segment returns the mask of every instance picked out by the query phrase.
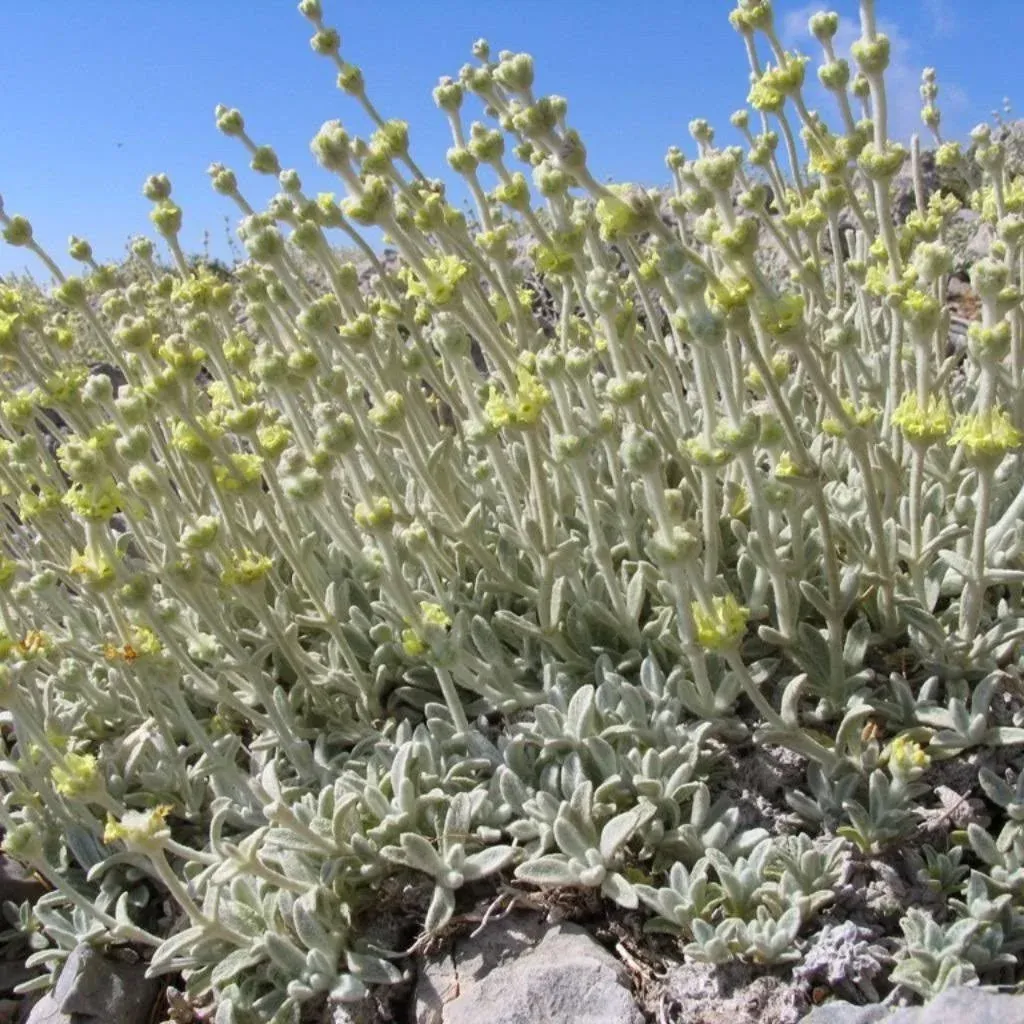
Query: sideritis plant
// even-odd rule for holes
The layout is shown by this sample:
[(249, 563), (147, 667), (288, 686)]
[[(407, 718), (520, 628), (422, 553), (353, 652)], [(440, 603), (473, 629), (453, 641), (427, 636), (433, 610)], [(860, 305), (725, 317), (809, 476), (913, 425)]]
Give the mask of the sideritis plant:
[[(693, 121), (691, 151), (669, 151), (670, 190), (602, 185), (561, 97), (537, 93), (531, 57), (474, 45), (475, 60), (433, 92), (453, 134), (447, 158), (472, 204), (464, 214), (412, 158), (408, 125), (382, 117), (315, 0), (302, 0), (314, 46), (377, 127), (367, 141), (328, 121), (311, 144), (343, 195), (311, 195), (234, 109), (217, 107), (217, 123), (282, 190), (257, 212), (229, 167), (211, 166), (212, 186), (239, 207), (247, 259), (225, 279), (188, 260), (178, 241), (183, 215), (163, 174), (144, 183), (170, 264), (143, 238), (123, 265), (98, 264), (87, 241), (70, 240), (82, 276), (66, 276), (20, 217), (0, 211), (5, 240), (37, 254), (54, 280), (48, 293), (7, 285), (0, 293), (0, 347), (6, 360), (0, 456), (4, 847), (53, 886), (17, 927), (33, 933), (41, 987), (80, 940), (149, 947), (152, 974), (182, 972), (191, 999), (224, 1021), (291, 1020), (310, 999), (353, 1000), (409, 974), (415, 935), (436, 936), (462, 907), (546, 888), (589, 889), (678, 936), (682, 957), (792, 965), (837, 934), (856, 936), (858, 992), (930, 995), (948, 983), (1006, 978), (1024, 945), (1021, 641), (1024, 630), (1024, 347), (1021, 288), (1024, 188), (989, 128), (975, 130), (974, 164), (940, 134), (935, 72), (923, 75), (923, 120), (935, 136), (937, 165), (978, 184), (971, 201), (997, 240), (970, 273), (980, 310), (964, 351), (948, 346), (949, 232), (962, 201), (924, 188), (920, 151), (889, 139), (885, 83), (890, 46), (866, 0), (852, 66), (835, 51), (836, 14), (810, 19), (823, 56), (817, 75), (835, 102), (827, 117), (807, 107), (808, 57), (782, 49), (769, 0), (742, 0), (730, 17), (749, 53), (754, 83), (733, 121), (745, 144), (718, 149), (709, 123)], [(925, 909), (874, 898), (894, 871), (934, 897)], [(909, 165), (915, 208), (896, 220), (893, 182)], [(379, 227), (400, 259), (385, 263), (363, 236)], [(338, 257), (338, 239), (362, 253), (362, 270)], [(406, 907), (393, 931), (379, 928), (382, 909)], [(804, 781), (762, 783), (771, 768)], [(936, 798), (956, 778), (952, 805)]]

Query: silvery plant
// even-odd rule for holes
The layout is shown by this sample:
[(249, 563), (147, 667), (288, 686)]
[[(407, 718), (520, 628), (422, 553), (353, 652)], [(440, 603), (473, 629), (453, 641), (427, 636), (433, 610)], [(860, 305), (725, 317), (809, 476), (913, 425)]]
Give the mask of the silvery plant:
[[(301, 0), (314, 48), (374, 129), (366, 139), (329, 120), (311, 140), (314, 159), (337, 178), (337, 192), (312, 195), (234, 109), (217, 107), (216, 124), (281, 191), (256, 210), (230, 167), (211, 166), (212, 187), (238, 208), (246, 259), (222, 275), (187, 257), (179, 241), (183, 215), (164, 174), (145, 181), (158, 246), (140, 237), (122, 264), (98, 263), (87, 241), (71, 237), (72, 277), (35, 240), (29, 220), (0, 208), (3, 238), (37, 256), (52, 284), (0, 287), (0, 508), (0, 679), (4, 850), (49, 884), (35, 908), (9, 908), (5, 942), (27, 942), (44, 988), (76, 943), (133, 944), (155, 975), (181, 975), (191, 1004), (221, 1024), (293, 1020), (314, 1001), (355, 1002), (412, 976), (414, 952), (495, 903), (586, 902), (675, 937), (680, 958), (795, 968), (849, 931), (869, 998), (927, 996), (952, 983), (1014, 980), (1024, 943), (1024, 725), (1020, 643), (1024, 633), (1024, 180), (1010, 171), (999, 134), (982, 125), (967, 150), (941, 136), (936, 73), (922, 76), (923, 117), (938, 170), (971, 191), (926, 187), (921, 143), (890, 138), (885, 79), (891, 45), (865, 0), (850, 62), (836, 51), (837, 14), (811, 17), (821, 90), (809, 88), (811, 58), (782, 47), (769, 0), (741, 0), (730, 18), (751, 60), (747, 105), (731, 118), (740, 145), (718, 147), (710, 124), (692, 121), (688, 146), (669, 150), (667, 189), (603, 184), (560, 96), (539, 93), (530, 56), (473, 46), (474, 61), (433, 90), (451, 132), (448, 185), (421, 170), (406, 122), (383, 117), (316, 0)], [(950, 235), (965, 202), (991, 230), (991, 248), (970, 270), (978, 311), (964, 346), (949, 345)], [(894, 872), (909, 880), (904, 900), (871, 900)], [(909, 182), (912, 209), (896, 216), (895, 182)], [(380, 256), (379, 231), (398, 258)]]

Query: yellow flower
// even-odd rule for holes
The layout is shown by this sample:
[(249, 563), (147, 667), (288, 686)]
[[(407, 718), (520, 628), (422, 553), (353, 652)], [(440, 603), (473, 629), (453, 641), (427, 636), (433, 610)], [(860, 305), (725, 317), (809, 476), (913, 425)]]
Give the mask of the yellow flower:
[(357, 525), (370, 532), (377, 530), (385, 530), (392, 525), (394, 518), (393, 505), (387, 497), (382, 496), (375, 499), (372, 509), (362, 502), (356, 505), (354, 516)]
[(431, 602), (421, 602), (420, 607), (423, 623), (427, 626), (444, 629), (447, 629), (451, 624), (452, 620), (441, 605)]
[(427, 280), (423, 281), (410, 272), (407, 278), (407, 296), (424, 299), (431, 306), (439, 307), (450, 303), (455, 295), (457, 285), (468, 272), (468, 265), (453, 255), (446, 255), (436, 258), (428, 258), (423, 261), (428, 274)]
[(897, 736), (890, 745), (888, 759), (890, 770), (894, 776), (916, 776), (931, 763), (931, 759), (922, 746), (904, 736)]
[(902, 303), (902, 309), (910, 326), (917, 331), (919, 336), (923, 336), (933, 332), (938, 325), (940, 314), (940, 305), (933, 295), (915, 288), (908, 291)]
[(230, 457), (230, 465), (219, 464), (214, 467), (214, 476), (217, 484), (226, 491), (233, 492), (240, 492), (253, 486), (262, 479), (263, 460), (261, 456), (250, 453), (232, 453)]
[(710, 283), (707, 290), (708, 301), (721, 312), (727, 314), (746, 307), (753, 292), (753, 285), (749, 279), (723, 274), (717, 280)]
[(45, 657), (53, 649), (53, 641), (44, 631), (37, 629), (32, 629), (27, 631), (23, 639), (16, 646), (16, 652), (24, 658)]
[(539, 419), (543, 409), (550, 401), (550, 393), (527, 366), (519, 366), (516, 371), (517, 385), (515, 393), (510, 399), (492, 386), (484, 410), (485, 417), (491, 428), (498, 429), (508, 426), (526, 428), (535, 424)]
[(637, 233), (643, 229), (645, 220), (627, 200), (636, 190), (627, 184), (613, 186), (608, 190), (613, 194), (604, 196), (596, 203), (596, 215), (602, 237), (608, 242)]
[(173, 808), (169, 805), (160, 805), (148, 811), (127, 811), (119, 822), (109, 814), (103, 836), (103, 841), (108, 844), (120, 840), (131, 846), (143, 847), (153, 845), (153, 841), (166, 827), (166, 817)]
[(428, 646), (414, 629), (408, 628), (403, 631), (401, 635), (402, 645), (404, 652), (411, 657), (419, 657), (427, 652)]
[(63, 504), (84, 519), (95, 522), (106, 522), (122, 507), (124, 499), (112, 477), (97, 483), (74, 483), (63, 498)]
[(444, 634), (451, 625), (452, 619), (440, 604), (425, 601), (420, 603), (420, 621), (404, 630), (401, 635), (402, 648), (409, 657), (418, 657), (424, 655), (429, 649), (428, 640), (431, 634)]
[(272, 561), (268, 556), (257, 554), (249, 549), (231, 554), (231, 563), (222, 570), (220, 576), (221, 582), (228, 586), (248, 586), (262, 581), (272, 569)]
[(947, 400), (934, 395), (929, 397), (923, 408), (916, 394), (908, 392), (893, 413), (893, 422), (912, 443), (927, 445), (940, 440), (948, 434), (952, 426), (952, 413)]
[(257, 438), (262, 451), (273, 458), (280, 454), (292, 441), (292, 432), (285, 424), (276, 423), (260, 429), (257, 434)]
[(51, 777), (58, 793), (71, 798), (79, 798), (95, 791), (100, 782), (97, 760), (94, 755), (69, 752), (64, 756), (64, 765), (55, 765), (51, 770)]
[(985, 413), (961, 417), (955, 430), (949, 441), (950, 446), (963, 445), (967, 455), (972, 461), (983, 462), (999, 461), (1008, 451), (1018, 448), (1024, 443), (1024, 435), (1012, 424), (1008, 415), (1003, 409), (996, 408)]
[(7, 830), (2, 845), (3, 852), (14, 859), (27, 863), (44, 859), (45, 855), (42, 838), (37, 827), (33, 823), (26, 822)]
[(782, 337), (791, 333), (802, 323), (805, 307), (805, 302), (802, 296), (796, 293), (783, 295), (778, 299), (764, 307), (761, 311), (761, 315), (764, 328), (773, 336)]
[(843, 399), (841, 403), (845, 413), (852, 425), (842, 420), (832, 417), (825, 418), (822, 423), (822, 429), (831, 436), (840, 437), (844, 436), (851, 427), (862, 428), (867, 428), (873, 425), (880, 415), (880, 410), (876, 407), (868, 405), (858, 409), (849, 399)]
[(115, 567), (102, 555), (90, 549), (73, 555), (68, 569), (69, 573), (80, 578), (84, 582), (98, 590), (107, 587), (115, 581)]
[(749, 609), (740, 605), (731, 594), (724, 597), (716, 597), (712, 599), (710, 610), (706, 609), (698, 602), (693, 602), (691, 608), (697, 632), (697, 642), (706, 649), (713, 651), (722, 651), (734, 648), (745, 632), (749, 616)]

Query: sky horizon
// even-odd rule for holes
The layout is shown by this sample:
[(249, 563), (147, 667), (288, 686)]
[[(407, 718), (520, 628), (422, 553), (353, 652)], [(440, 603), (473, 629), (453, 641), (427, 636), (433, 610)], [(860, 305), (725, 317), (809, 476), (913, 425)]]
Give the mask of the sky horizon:
[[(218, 161), (236, 170), (242, 192), (259, 208), (277, 189), (273, 179), (252, 173), (241, 145), (217, 132), (212, 111), (218, 103), (240, 107), (254, 141), (274, 145), (283, 166), (297, 168), (307, 192), (344, 191), (339, 181), (316, 166), (308, 142), (324, 120), (339, 118), (356, 134), (369, 128), (353, 100), (336, 90), (332, 65), (309, 49), (310, 27), (291, 0), (138, 2), (127, 0), (7, 0), (0, 12), (0, 34), (6, 41), (0, 91), (5, 98), (0, 126), (0, 191), (7, 213), (28, 216), (39, 241), (65, 269), (75, 265), (66, 254), (68, 234), (85, 237), (100, 261), (119, 259), (131, 234), (154, 236), (141, 186), (147, 175), (166, 171), (185, 215), (181, 241), (187, 252), (203, 252), (206, 233), (211, 255), (226, 259), (238, 211), (230, 200), (213, 192), (205, 168)], [(747, 66), (742, 42), (727, 22), (731, 2), (690, 0), (681, 13), (679, 2), (651, 0), (629, 7), (606, 0), (441, 0), (425, 8), (408, 0), (367, 6), (324, 0), (326, 21), (341, 30), (343, 56), (363, 69), (370, 95), (384, 115), (409, 121), (413, 155), (427, 174), (453, 180), (443, 157), (451, 142), (445, 118), (432, 102), (431, 90), (441, 75), (456, 75), (476, 38), (486, 36), (493, 50), (526, 50), (536, 58), (537, 91), (560, 93), (569, 99), (569, 122), (581, 132), (597, 177), (653, 185), (668, 181), (663, 156), (671, 144), (693, 152), (686, 125), (695, 116), (711, 120), (724, 144), (734, 140), (727, 117), (746, 100)], [(1009, 0), (982, 0), (971, 17), (951, 0), (878, 0), (878, 14), (894, 45), (889, 79), (894, 135), (905, 140), (920, 127), (918, 88), (922, 67), (937, 67), (945, 136), (961, 139), (1008, 97), (1013, 105), (1019, 78), (1011, 61), (997, 59), (1007, 41), (1024, 34), (1024, 7)], [(844, 51), (857, 34), (855, 0), (826, 4), (776, 1), (776, 19), (784, 42), (818, 59), (819, 47), (806, 31), (807, 17), (823, 7), (837, 10), (842, 18), (838, 42)], [(0, 275), (27, 271), (46, 279), (32, 254), (0, 242)], [(823, 94), (814, 81), (810, 99), (821, 103)]]

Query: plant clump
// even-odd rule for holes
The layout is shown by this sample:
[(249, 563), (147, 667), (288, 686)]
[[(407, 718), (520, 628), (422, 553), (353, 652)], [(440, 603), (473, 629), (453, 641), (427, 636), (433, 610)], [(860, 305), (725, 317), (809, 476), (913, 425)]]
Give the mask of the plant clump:
[[(589, 892), (667, 934), (685, 960), (778, 967), (864, 998), (930, 996), (949, 984), (1017, 980), (1024, 941), (1024, 661), (1024, 310), (1021, 293), (1024, 187), (986, 127), (974, 132), (973, 162), (940, 134), (935, 73), (924, 74), (923, 115), (945, 167), (959, 167), (995, 240), (971, 271), (980, 310), (963, 350), (948, 350), (949, 233), (962, 201), (948, 192), (923, 193), (918, 140), (907, 149), (888, 136), (885, 82), (890, 46), (866, 0), (852, 66), (834, 50), (837, 15), (811, 18), (835, 123), (808, 107), (809, 58), (781, 48), (769, 0), (741, 0), (731, 18), (751, 58), (750, 107), (732, 118), (743, 144), (717, 148), (710, 124), (692, 121), (690, 151), (669, 150), (670, 193), (601, 184), (562, 97), (538, 92), (531, 57), (474, 45), (475, 60), (433, 92), (453, 135), (447, 161), (472, 203), (468, 214), (414, 160), (410, 126), (381, 116), (316, 0), (301, 0), (315, 49), (375, 126), (367, 140), (331, 120), (312, 139), (315, 160), (338, 177), (338, 193), (311, 195), (233, 108), (217, 107), (216, 122), (281, 189), (262, 211), (251, 207), (233, 170), (211, 166), (212, 187), (238, 206), (247, 259), (223, 274), (185, 257), (171, 181), (155, 174), (143, 186), (170, 265), (142, 238), (123, 265), (99, 264), (85, 240), (70, 239), (81, 274), (69, 277), (34, 238), (29, 220), (0, 210), (3, 239), (37, 255), (53, 287), (0, 286), (0, 510), (0, 683), (4, 849), (51, 885), (21, 927), (33, 933), (32, 963), (53, 971), (80, 940), (144, 947), (152, 975), (182, 973), (189, 998), (224, 1023), (290, 1019), (317, 998), (348, 1002), (409, 976), (402, 943), (441, 935), (467, 905), (537, 892)], [(374, 920), (395, 896), (410, 909), (409, 934), (382, 940)], [(908, 162), (916, 190), (913, 212), (894, 218), (893, 179)], [(383, 263), (363, 229), (381, 229), (399, 260)], [(338, 232), (370, 270), (338, 257)], [(918, 905), (893, 900), (892, 877)]]

